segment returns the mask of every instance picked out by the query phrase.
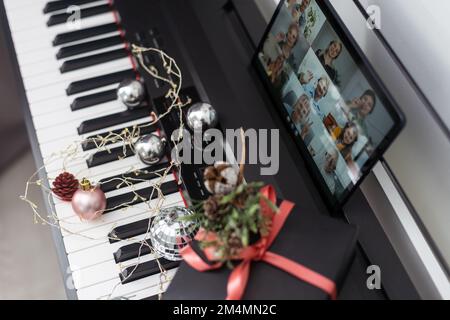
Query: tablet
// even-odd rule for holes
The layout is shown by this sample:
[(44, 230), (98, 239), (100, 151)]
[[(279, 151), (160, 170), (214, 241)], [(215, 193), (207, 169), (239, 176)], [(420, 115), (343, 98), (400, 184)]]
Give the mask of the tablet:
[(253, 62), (277, 108), (306, 163), (329, 208), (334, 211), (339, 210), (370, 171), (404, 126), (405, 118), (329, 2), (318, 0), (286, 0), (280, 2), (257, 50)]

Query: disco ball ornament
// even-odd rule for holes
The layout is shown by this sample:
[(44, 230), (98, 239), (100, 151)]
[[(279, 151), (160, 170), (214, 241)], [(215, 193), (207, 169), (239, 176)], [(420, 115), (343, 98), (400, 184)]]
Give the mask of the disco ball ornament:
[(158, 163), (163, 157), (165, 153), (166, 139), (162, 138), (155, 134), (148, 134), (150, 135), (145, 135), (141, 137), (136, 141), (134, 145), (135, 153), (140, 159), (144, 164), (152, 165)]
[(97, 186), (92, 186), (88, 179), (84, 179), (80, 183), (80, 189), (77, 190), (72, 197), (71, 204), (74, 211), (79, 217), (82, 220), (89, 221), (94, 220), (101, 216), (104, 212), (106, 208), (107, 204), (106, 196), (102, 190)]
[(140, 81), (133, 79), (124, 79), (120, 84), (117, 90), (117, 95), (119, 100), (126, 106), (130, 109), (134, 109), (140, 106), (146, 97), (144, 84)]
[(168, 260), (173, 261), (177, 261), (182, 260), (179, 250), (184, 247), (193, 240), (198, 230), (199, 226), (198, 221), (187, 220), (183, 220), (179, 218), (193, 215), (193, 212), (183, 207), (169, 207), (161, 210), (159, 215), (154, 218), (150, 230), (150, 237), (153, 248), (159, 255)]
[(194, 131), (199, 130), (203, 130), (216, 127), (218, 123), (218, 113), (210, 104), (206, 103), (196, 103), (190, 107), (187, 113), (186, 117), (186, 121), (189, 128)]

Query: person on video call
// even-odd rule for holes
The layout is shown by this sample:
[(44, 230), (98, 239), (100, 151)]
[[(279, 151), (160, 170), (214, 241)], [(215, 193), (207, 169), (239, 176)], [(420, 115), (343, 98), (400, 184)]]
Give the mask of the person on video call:
[(297, 23), (292, 23), (289, 27), (287, 33), (280, 32), (277, 37), (278, 44), (282, 51), (285, 56), (286, 61), (291, 64), (295, 69), (295, 59), (292, 53), (294, 48), (297, 44), (300, 34), (300, 29)]
[(318, 79), (317, 83), (315, 86), (311, 83), (314, 77), (311, 71), (307, 71), (306, 74), (302, 72), (299, 75), (299, 80), (307, 94), (312, 98), (312, 103), (316, 112), (322, 120), (325, 116), (320, 107), (320, 101), (327, 95), (330, 85), (330, 81), (328, 77), (324, 75)]
[(311, 1), (312, 0), (288, 0), (287, 3), (287, 7), (292, 16), (293, 21), (298, 24), (302, 29), (306, 23), (306, 10), (309, 5)]
[(366, 120), (368, 116), (372, 113), (375, 107), (377, 102), (377, 98), (375, 93), (372, 89), (367, 89), (361, 96), (354, 99), (347, 103), (348, 109), (347, 114), (348, 118), (352, 121), (357, 123), (362, 130), (367, 134), (367, 129)]
[(316, 55), (317, 55), (322, 65), (325, 69), (330, 78), (335, 84), (339, 86), (339, 75), (337, 70), (334, 65), (334, 63), (339, 57), (342, 51), (343, 47), (342, 43), (340, 41), (332, 40), (328, 46), (325, 50), (319, 49), (316, 51)]
[(348, 122), (342, 130), (336, 140), (336, 145), (338, 149), (346, 161), (347, 162), (353, 162), (352, 151), (353, 145), (357, 142), (359, 134), (357, 125), (353, 122)]
[[(288, 103), (284, 102), (285, 107), (289, 114), (292, 121), (300, 132), (301, 137), (304, 141), (307, 146), (312, 139), (310, 132), (311, 127), (314, 123), (310, 121), (311, 106), (309, 97), (305, 94), (302, 94), (292, 108)], [(288, 95), (292, 93), (294, 92), (289, 92)]]
[(337, 165), (339, 154), (337, 150), (334, 149), (330, 149), (324, 152), (324, 153), (318, 161), (319, 161), (320, 172), (331, 192), (333, 194), (335, 193), (336, 185), (335, 178)]
[(268, 67), (268, 75), (275, 89), (280, 91), (284, 84), (287, 80), (287, 75), (285, 71), (285, 57), (283, 53), (282, 53), (273, 61), (269, 62)]

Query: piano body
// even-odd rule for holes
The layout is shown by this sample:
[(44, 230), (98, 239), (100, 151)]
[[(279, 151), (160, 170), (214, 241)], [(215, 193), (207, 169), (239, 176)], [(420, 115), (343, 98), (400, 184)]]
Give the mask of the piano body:
[[(248, 165), (245, 177), (250, 180), (261, 180), (274, 185), (281, 196), (296, 202), (302, 209), (321, 214), (329, 214), (303, 163), (276, 113), (272, 109), (269, 97), (251, 66), (251, 60), (256, 46), (264, 31), (266, 23), (253, 1), (231, 0), (76, 0), (60, 1), (38, 0), (4, 0), (0, 10), (2, 27), (10, 33), (9, 41), (16, 71), (16, 81), (22, 89), (22, 103), (37, 166), (41, 167), (46, 159), (72, 142), (150, 122), (150, 110), (161, 113), (167, 86), (149, 77), (141, 71), (130, 54), (130, 44), (158, 47), (175, 58), (183, 74), (183, 95), (198, 101), (209, 102), (219, 111), (221, 128), (280, 128), (280, 172), (275, 176), (260, 176), (259, 165)], [(146, 251), (138, 253), (140, 247), (125, 240), (132, 238), (141, 241), (145, 239), (150, 216), (143, 204), (137, 202), (124, 214), (121, 210), (111, 211), (94, 223), (80, 224), (76, 231), (84, 235), (98, 240), (91, 240), (53, 228), (53, 232), (69, 299), (157, 299), (170, 282), (170, 278), (176, 273), (177, 264), (165, 261), (168, 278), (160, 287), (161, 276), (153, 255)], [(111, 152), (98, 152), (90, 145), (82, 145), (84, 154), (88, 159), (73, 163), (67, 170), (73, 172), (85, 172), (98, 181), (122, 175), (131, 168), (142, 169), (146, 168), (129, 149), (124, 160), (117, 161), (122, 145), (111, 145)], [(369, 255), (361, 245), (341, 293), (341, 298), (383, 299), (389, 297), (385, 291), (369, 291), (366, 287), (366, 268), (370, 264)], [(173, 175), (168, 176), (163, 188), (166, 198), (165, 206), (185, 205), (185, 199), (200, 199), (205, 193), (199, 179), (199, 168), (194, 166), (183, 172), (183, 186), (179, 188)], [(116, 89), (119, 82), (138, 75), (144, 78), (149, 98), (148, 108), (129, 111), (116, 100)], [(110, 206), (134, 198), (129, 188), (117, 188), (117, 183), (103, 185)], [(69, 206), (55, 199), (53, 209), (61, 220), (69, 224), (76, 219)], [(71, 5), (78, 5), (81, 20), (80, 29), (68, 30), (66, 24), (70, 14), (65, 11)], [(47, 165), (40, 178), (55, 177), (62, 169), (62, 163), (57, 161)], [(175, 127), (169, 118), (159, 126), (148, 127), (146, 133), (160, 129), (168, 136)], [(134, 186), (146, 195), (155, 176), (148, 175), (141, 178), (148, 180)], [(357, 193), (355, 206), (361, 210), (370, 210), (362, 195)], [(136, 269), (131, 277), (124, 277), (131, 269)], [(108, 235), (114, 235), (118, 240), (108, 240)]]

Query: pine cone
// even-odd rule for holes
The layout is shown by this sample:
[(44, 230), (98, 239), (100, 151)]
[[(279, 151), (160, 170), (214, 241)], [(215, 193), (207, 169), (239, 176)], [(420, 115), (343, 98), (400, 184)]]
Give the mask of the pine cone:
[(63, 172), (53, 182), (53, 186), (52, 191), (58, 198), (64, 201), (71, 201), (74, 193), (78, 190), (79, 184), (78, 180), (71, 174), (67, 172)]
[(219, 217), (219, 204), (215, 196), (211, 196), (206, 200), (204, 201), (203, 206), (204, 211), (205, 215), (208, 219), (212, 221), (216, 221)]
[(243, 246), (241, 239), (236, 233), (232, 233), (229, 238), (228, 240), (229, 254), (232, 256), (238, 255)]

